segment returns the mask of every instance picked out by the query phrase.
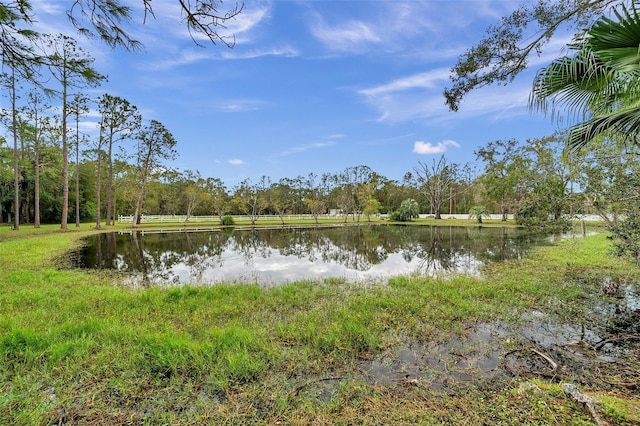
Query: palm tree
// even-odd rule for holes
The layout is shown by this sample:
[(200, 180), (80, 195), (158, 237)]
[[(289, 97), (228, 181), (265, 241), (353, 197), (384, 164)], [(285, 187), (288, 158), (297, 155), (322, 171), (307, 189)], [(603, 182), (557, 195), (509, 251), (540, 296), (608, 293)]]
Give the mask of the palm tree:
[(481, 224), (482, 222), (483, 217), (487, 218), (491, 217), (490, 216), (486, 207), (477, 205), (472, 207), (471, 207), (469, 211), (469, 218), (472, 219), (476, 219), (477, 223)]
[(412, 199), (404, 199), (401, 203), (399, 210), (399, 215), (402, 221), (410, 221), (414, 218), (417, 218), (419, 215), (419, 206), (416, 200)]
[[(632, 0), (630, 8), (622, 4), (612, 10), (612, 18), (603, 17), (596, 21), (572, 47), (577, 53), (572, 57), (565, 57), (555, 61), (548, 67), (540, 71), (536, 77), (530, 102), (533, 107), (547, 111), (549, 100), (554, 109), (558, 105), (566, 105), (571, 112), (581, 114), (580, 120), (571, 128), (566, 147), (568, 151), (575, 154), (596, 139), (605, 138), (622, 144), (627, 148), (640, 148), (640, 14), (638, 7), (640, 0)], [(640, 207), (637, 202), (637, 190), (634, 189), (633, 195), (625, 200), (614, 200), (623, 203), (626, 218), (618, 225), (610, 227), (619, 254), (630, 254), (636, 261), (640, 261), (640, 223), (637, 219), (640, 215)]]
[(638, 145), (640, 133), (640, 52), (638, 48), (640, 44), (640, 14), (634, 1), (629, 9), (623, 4), (612, 10), (614, 18), (602, 17), (569, 47), (577, 53), (573, 56), (567, 56), (556, 60), (547, 67), (539, 71), (534, 81), (530, 104), (533, 108), (547, 112), (550, 106), (554, 116), (558, 107), (566, 107), (577, 123), (570, 130), (567, 146), (568, 150), (574, 153), (580, 150), (598, 136), (607, 136), (614, 137), (629, 145)]

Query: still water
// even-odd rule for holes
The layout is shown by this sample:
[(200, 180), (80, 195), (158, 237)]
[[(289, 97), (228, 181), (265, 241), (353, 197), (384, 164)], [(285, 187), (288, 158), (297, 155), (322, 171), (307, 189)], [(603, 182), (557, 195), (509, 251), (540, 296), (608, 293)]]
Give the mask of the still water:
[(101, 234), (88, 238), (85, 245), (75, 256), (78, 268), (113, 269), (124, 273), (126, 285), (137, 286), (161, 285), (168, 286), (187, 284), (195, 285), (225, 282), (254, 283), (269, 285), (307, 279), (317, 280), (329, 278), (336, 278), (354, 282), (378, 282), (397, 275), (419, 274), (434, 275), (453, 272), (476, 273), (482, 264), (524, 256), (535, 245), (549, 244), (548, 237), (531, 235), (514, 228), (402, 226), (356, 226), (325, 228), (290, 228), (157, 233), (142, 232)]

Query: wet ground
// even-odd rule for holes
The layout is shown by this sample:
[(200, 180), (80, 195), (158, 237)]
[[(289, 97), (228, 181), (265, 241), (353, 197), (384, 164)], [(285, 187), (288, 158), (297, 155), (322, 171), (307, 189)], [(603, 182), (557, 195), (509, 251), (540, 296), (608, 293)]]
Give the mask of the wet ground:
[[(636, 283), (616, 283), (607, 278), (597, 287), (600, 294), (595, 294), (580, 316), (573, 316), (570, 323), (561, 307), (555, 307), (556, 314), (549, 314), (538, 311), (530, 312), (511, 322), (488, 322), (475, 324), (456, 337), (447, 336), (437, 341), (406, 342), (361, 363), (358, 368), (365, 380), (385, 387), (416, 386), (434, 391), (455, 394), (469, 387), (491, 387), (506, 379), (517, 377), (526, 378), (542, 377), (559, 382), (569, 381), (575, 383), (636, 389), (640, 388), (640, 286)], [(339, 384), (341, 377), (306, 378), (305, 384), (294, 391), (314, 394), (319, 400), (329, 400)]]

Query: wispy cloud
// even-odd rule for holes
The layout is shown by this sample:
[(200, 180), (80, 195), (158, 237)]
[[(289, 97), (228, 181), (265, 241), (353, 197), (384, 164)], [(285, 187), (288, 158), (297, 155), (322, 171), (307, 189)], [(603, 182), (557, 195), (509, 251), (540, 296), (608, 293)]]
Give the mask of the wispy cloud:
[[(337, 143), (333, 141), (320, 142), (316, 142), (295, 146), (274, 155), (273, 154), (273, 158), (277, 158), (284, 157), (292, 155), (297, 154), (311, 150), (324, 148), (333, 146)], [(338, 135), (339, 138), (343, 136)]]
[(530, 89), (531, 73), (511, 83), (508, 88), (500, 85), (490, 86), (472, 92), (465, 98), (458, 113), (451, 113), (446, 106), (442, 94), (442, 89), (448, 80), (449, 70), (442, 68), (435, 70), (405, 77), (377, 86), (359, 90), (357, 93), (362, 96), (365, 102), (380, 113), (376, 121), (380, 122), (399, 123), (411, 121), (421, 121), (433, 124), (445, 121), (463, 119), (481, 116), (489, 116), (495, 119), (527, 114)]
[(418, 141), (415, 142), (413, 152), (422, 155), (429, 155), (438, 154), (446, 152), (449, 147), (459, 148), (460, 146), (458, 143), (452, 140), (444, 140), (434, 145), (430, 142)]
[(332, 26), (326, 23), (318, 17), (311, 29), (312, 34), (322, 42), (333, 50), (348, 51), (360, 50), (361, 48), (370, 44), (375, 44), (381, 41), (379, 33), (374, 26), (361, 21), (353, 20), (337, 25)]
[(441, 82), (447, 80), (450, 73), (449, 68), (441, 68), (397, 79), (389, 83), (366, 89), (359, 90), (359, 94), (370, 97), (380, 96), (397, 92), (415, 89), (430, 89), (439, 88)]
[[(251, 32), (266, 18), (271, 7), (269, 3), (255, 3), (251, 2), (249, 6), (245, 5), (241, 13), (233, 19), (227, 21), (222, 25), (218, 25), (216, 28), (217, 33), (228, 41), (232, 42), (235, 38), (236, 43), (247, 42), (253, 39)], [(155, 25), (159, 25), (166, 28), (176, 36), (186, 40), (194, 39), (199, 42), (204, 41), (208, 43), (209, 39), (203, 34), (192, 32), (190, 33), (184, 19), (184, 13), (177, 3), (164, 2), (159, 6), (154, 8)], [(220, 9), (217, 13), (221, 15), (231, 11), (233, 7), (233, 3), (220, 3)]]
[(423, 119), (432, 115), (436, 111), (445, 112), (444, 103), (440, 91), (444, 81), (448, 78), (449, 70), (445, 68), (440, 68), (434, 70), (403, 77), (381, 85), (359, 90), (357, 93), (364, 97), (365, 102), (381, 113), (377, 121), (402, 122), (417, 119)]
[(203, 49), (198, 50), (184, 50), (173, 57), (156, 62), (147, 63), (147, 68), (150, 70), (166, 70), (182, 66), (189, 65), (194, 63), (212, 58), (211, 51), (207, 51)]
[(299, 51), (291, 46), (284, 46), (280, 47), (277, 47), (261, 49), (255, 49), (246, 51), (242, 51), (236, 48), (234, 51), (226, 51), (222, 53), (221, 58), (226, 59), (250, 59), (268, 56), (295, 57), (299, 56)]
[(216, 106), (214, 108), (216, 111), (221, 112), (233, 113), (255, 111), (262, 109), (269, 103), (260, 100), (242, 99), (237, 100), (233, 100), (227, 101)]
[(228, 163), (235, 166), (241, 166), (246, 164), (243, 160), (239, 159), (232, 159), (228, 160)]
[(253, 32), (259, 25), (269, 18), (271, 7), (270, 3), (266, 2), (251, 2), (244, 4), (243, 12), (232, 21), (228, 21), (227, 25), (227, 29), (234, 34), (236, 38), (236, 42), (241, 44), (254, 41)]
[[(190, 65), (202, 61), (232, 60), (249, 59), (253, 59), (267, 56), (290, 57), (295, 57), (299, 56), (299, 51), (290, 46), (283, 46), (279, 47), (273, 47), (253, 49), (244, 51), (239, 46), (232, 50), (221, 50), (193, 48), (194, 49), (184, 49), (177, 51), (173, 57), (150, 63), (146, 68), (152, 70), (167, 70), (178, 67)], [(166, 54), (161, 57), (167, 58)]]
[(64, 3), (47, 0), (31, 0), (30, 3), (33, 9), (38, 11), (38, 13), (55, 14), (62, 14), (67, 10), (69, 5)]
[[(367, 7), (349, 9), (349, 14), (336, 14), (335, 9), (324, 8), (316, 3), (311, 16), (310, 33), (329, 50), (342, 53), (366, 53), (374, 50), (377, 55), (387, 53), (408, 52), (418, 55), (418, 49), (414, 49), (410, 46), (419, 46), (421, 51), (427, 50), (432, 51), (439, 38), (451, 39), (450, 32), (458, 28), (464, 28), (475, 19), (475, 14), (469, 10), (471, 2), (425, 2), (404, 1), (400, 2), (368, 2)], [(464, 21), (460, 21), (459, 15), (468, 16)], [(476, 9), (475, 0), (471, 6)]]

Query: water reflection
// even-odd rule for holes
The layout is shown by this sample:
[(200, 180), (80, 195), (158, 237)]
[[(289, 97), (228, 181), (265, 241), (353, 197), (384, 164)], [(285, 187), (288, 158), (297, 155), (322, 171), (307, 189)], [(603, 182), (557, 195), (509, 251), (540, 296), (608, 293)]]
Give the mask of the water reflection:
[(78, 266), (87, 268), (112, 269), (126, 272), (131, 285), (156, 285), (199, 284), (222, 282), (246, 282), (264, 284), (273, 284), (298, 280), (340, 277), (352, 281), (366, 281), (383, 279), (391, 276), (417, 273), (430, 275), (453, 271), (474, 273), (480, 265), (487, 262), (520, 257), (536, 244), (543, 244), (545, 239), (510, 228), (396, 226), (356, 226), (350, 227), (290, 229), (259, 229), (229, 231), (153, 233), (99, 234), (87, 240), (87, 244), (78, 255)]

